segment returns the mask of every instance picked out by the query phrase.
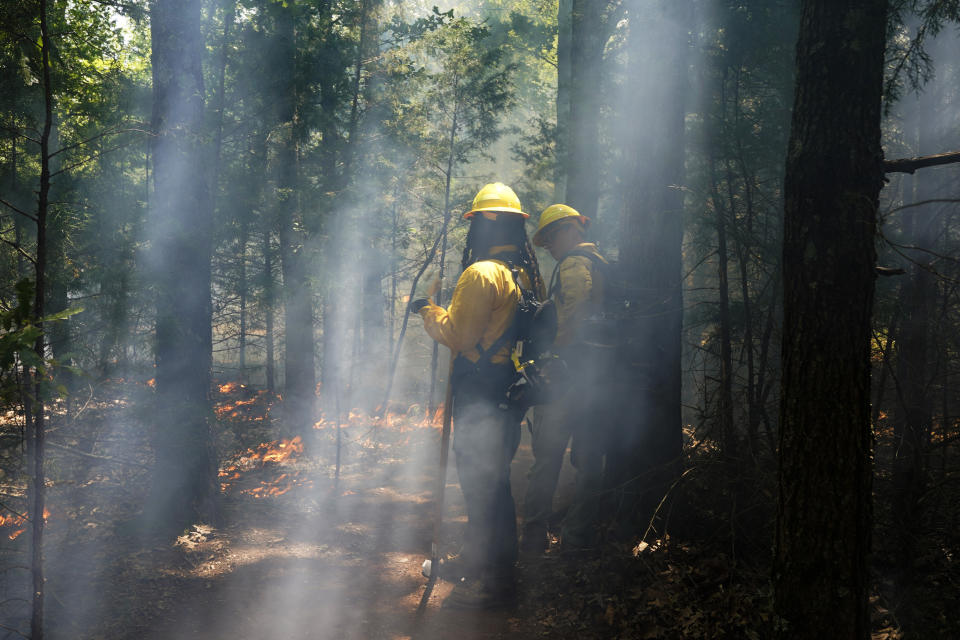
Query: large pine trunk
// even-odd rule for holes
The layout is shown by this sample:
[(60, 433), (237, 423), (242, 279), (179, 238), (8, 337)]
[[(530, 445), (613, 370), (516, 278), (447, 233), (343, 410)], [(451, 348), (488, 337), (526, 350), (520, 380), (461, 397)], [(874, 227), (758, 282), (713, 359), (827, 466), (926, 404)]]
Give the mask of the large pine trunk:
[(200, 4), (198, 0), (164, 0), (151, 3), (151, 24), (154, 95), (153, 128), (154, 201), (150, 224), (157, 309), (156, 330), (156, 379), (157, 399), (153, 437), (155, 460), (149, 519), (159, 533), (174, 533), (192, 522), (212, 518), (216, 469), (210, 449), (211, 441), (209, 426), (211, 371), (211, 200), (202, 141), (204, 106), (204, 90), (201, 69), (202, 38), (200, 30)]
[(883, 175), (880, 124), (887, 0), (807, 0), (803, 4), (797, 52), (797, 82), (785, 181), (784, 294), (783, 367), (781, 389), (779, 499), (774, 570), (775, 610), (783, 621), (782, 636), (800, 640), (808, 638), (869, 638), (870, 630), (867, 600), (871, 513), (870, 340), (874, 283), (876, 214)]
[(632, 17), (629, 36), (630, 88), (626, 99), (633, 108), (632, 121), (639, 124), (628, 129), (626, 142), (629, 173), (625, 175), (626, 201), (620, 229), (620, 262), (634, 280), (642, 317), (634, 330), (637, 347), (629, 373), (630, 404), (619, 418), (617, 446), (608, 458), (609, 481), (632, 498), (623, 503), (646, 512), (662, 498), (682, 449), (681, 414), (681, 363), (683, 196), (679, 186), (684, 174), (685, 102), (688, 84), (687, 67), (691, 10), (689, 1), (644, 3), (645, 10)]

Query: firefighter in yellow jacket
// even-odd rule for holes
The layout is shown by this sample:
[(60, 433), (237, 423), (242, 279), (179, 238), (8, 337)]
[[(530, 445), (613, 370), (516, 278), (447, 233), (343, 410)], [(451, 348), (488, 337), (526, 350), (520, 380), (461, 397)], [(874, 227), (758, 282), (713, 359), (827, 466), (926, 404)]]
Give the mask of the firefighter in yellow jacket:
[(515, 569), (518, 547), (515, 510), (509, 481), (510, 464), (520, 440), (520, 411), (505, 407), (506, 391), (517, 373), (509, 357), (516, 338), (512, 324), (520, 297), (519, 287), (543, 289), (537, 262), (523, 225), (527, 216), (513, 190), (500, 182), (483, 186), (465, 217), (471, 221), (462, 260), (462, 270), (447, 310), (423, 299), (412, 302), (411, 308), (423, 317), (425, 330), (435, 340), (451, 349), (454, 359), (452, 379), (453, 391), (454, 454), (468, 518), (463, 549), (457, 561), (458, 574), (467, 579), (459, 580), (444, 605), (459, 608), (491, 608), (508, 604), (514, 598)]
[(548, 291), (557, 308), (558, 327), (554, 350), (577, 380), (591, 382), (567, 393), (558, 393), (554, 403), (536, 407), (532, 426), (532, 446), (535, 460), (529, 475), (529, 482), (524, 502), (523, 550), (527, 553), (542, 552), (548, 544), (547, 521), (553, 511), (552, 503), (568, 442), (572, 436), (571, 460), (577, 471), (574, 499), (561, 525), (561, 544), (564, 549), (590, 549), (596, 542), (596, 524), (603, 466), (603, 435), (599, 430), (605, 428), (600, 398), (604, 372), (593, 348), (587, 345), (582, 331), (587, 317), (603, 307), (603, 276), (587, 253), (593, 254), (602, 263), (606, 263), (595, 244), (583, 241), (590, 220), (567, 205), (555, 204), (544, 210), (533, 238), (534, 245), (545, 247), (557, 262)]

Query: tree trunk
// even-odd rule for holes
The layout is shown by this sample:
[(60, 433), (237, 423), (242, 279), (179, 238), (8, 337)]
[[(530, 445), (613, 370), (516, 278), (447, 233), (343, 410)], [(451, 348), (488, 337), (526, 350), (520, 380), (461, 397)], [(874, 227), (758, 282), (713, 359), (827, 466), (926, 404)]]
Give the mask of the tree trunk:
[[(438, 277), (440, 284), (434, 300), (439, 307), (443, 305), (442, 291), (448, 240), (448, 230), (451, 217), (450, 205), (452, 174), (455, 163), (455, 146), (458, 123), (458, 110), (459, 104), (455, 104), (453, 113), (449, 138), (449, 148), (448, 161), (445, 174), (444, 213)], [(433, 416), (435, 409), (434, 399), (437, 376), (439, 343), (434, 342), (431, 357), (430, 384), (426, 416), (429, 420)], [(458, 81), (455, 75), (454, 84)]]
[(867, 559), (871, 543), (871, 483), (870, 368), (871, 316), (874, 287), (876, 214), (883, 173), (880, 127), (887, 0), (804, 0), (797, 49), (797, 80), (785, 182), (783, 374), (781, 384), (779, 496), (773, 580), (775, 613), (782, 619), (781, 637), (799, 640), (828, 637), (864, 640), (870, 636)]
[[(30, 517), (32, 525), (31, 558), (32, 591), (31, 640), (43, 640), (44, 635), (45, 572), (43, 552), (45, 497), (45, 418), (43, 372), (35, 369), (33, 373), (32, 426), (32, 471)], [(47, 9), (47, 0), (40, 0), (41, 62), (42, 82), (44, 101), (44, 122), (40, 140), (41, 168), (37, 213), (37, 236), (34, 315), (37, 327), (43, 330), (43, 319), (45, 306), (47, 254), (47, 225), (51, 169), (50, 142), (53, 123), (53, 96), (50, 67), (50, 42)], [(42, 333), (37, 337), (34, 349), (41, 362), (46, 356), (45, 337)]]
[(556, 163), (554, 173), (554, 202), (564, 202), (567, 191), (567, 169), (569, 165), (568, 155), (570, 146), (569, 132), (570, 126), (572, 63), (572, 22), (573, 0), (559, 0), (558, 7), (557, 73), (557, 88), (556, 105), (557, 117), (556, 140)]
[[(737, 453), (736, 436), (734, 429), (732, 372), (733, 368), (730, 310), (729, 261), (727, 241), (726, 207), (720, 206), (718, 197), (715, 208), (718, 248), (719, 323), (720, 352), (720, 383), (718, 412), (719, 426), (719, 435), (725, 456), (735, 457)], [(735, 209), (736, 203), (732, 191), (731, 176), (728, 171), (727, 181), (730, 192), (730, 220), (736, 220)]]
[[(68, 262), (67, 247), (68, 212), (65, 208), (53, 206), (48, 212), (47, 235), (47, 247), (48, 259), (45, 277), (47, 281), (47, 295), (45, 303), (45, 312), (51, 314), (59, 313), (67, 309), (69, 282), (72, 270)], [(68, 318), (51, 324), (47, 329), (49, 346), (54, 358), (64, 364), (70, 364), (68, 354), (72, 351), (70, 322)], [(54, 113), (48, 144), (52, 154), (60, 148), (60, 126)], [(50, 176), (55, 175), (60, 169), (60, 154), (50, 158)], [(71, 384), (69, 372), (61, 372), (61, 380), (69, 388)], [(50, 195), (56, 200), (54, 185), (50, 184)]]
[(299, 117), (297, 106), (298, 84), (294, 73), (296, 56), (294, 18), (295, 5), (278, 8), (278, 38), (288, 64), (281, 65), (279, 86), (282, 92), (279, 97), (280, 121), (285, 128), (277, 155), (277, 198), (281, 269), (283, 278), (284, 321), (285, 327), (284, 358), (284, 415), (288, 432), (306, 437), (312, 434), (315, 392), (313, 294), (307, 274), (305, 242), (299, 202), (298, 159)]
[(586, 0), (572, 0), (571, 11), (571, 27), (569, 127), (562, 127), (568, 136), (569, 146), (565, 155), (566, 196), (564, 201), (590, 220), (596, 220), (599, 195), (600, 169), (600, 158), (598, 141), (600, 113), (601, 69), (603, 49), (606, 38), (602, 19), (603, 13), (597, 3)]
[[(640, 14), (632, 14), (628, 38), (630, 81), (627, 103), (633, 106), (632, 121), (639, 124), (628, 129), (625, 183), (629, 185), (620, 230), (620, 264), (636, 278), (637, 306), (642, 316), (635, 329), (637, 348), (633, 361), (641, 364), (630, 369), (628, 385), (635, 393), (620, 419), (621, 435), (609, 463), (611, 481), (633, 495), (629, 508), (641, 507), (647, 511), (660, 500), (673, 476), (682, 449), (681, 420), (681, 365), (683, 196), (677, 186), (683, 178), (685, 106), (691, 6), (688, 1), (673, 2), (659, 0)], [(645, 474), (643, 486), (628, 482)], [(657, 86), (656, 99), (646, 89)]]
[(239, 356), (239, 378), (242, 382), (246, 382), (246, 375), (247, 327), (248, 322), (247, 315), (248, 286), (247, 269), (247, 247), (249, 239), (249, 227), (248, 216), (246, 211), (240, 223), (241, 227), (239, 235), (237, 258), (239, 262), (239, 280), (238, 284), (239, 302), (239, 336), (238, 340)]
[[(920, 248), (907, 254), (913, 260), (909, 277), (902, 284), (899, 298), (903, 303), (903, 319), (896, 343), (896, 380), (899, 393), (894, 414), (894, 435), (897, 446), (893, 470), (893, 514), (897, 527), (897, 585), (902, 597), (908, 598), (914, 577), (912, 569), (918, 523), (922, 517), (920, 501), (926, 487), (924, 454), (928, 445), (933, 416), (932, 380), (936, 375), (930, 360), (931, 328), (939, 325), (933, 318), (936, 293), (935, 266), (928, 251), (937, 252), (936, 205), (928, 205), (924, 210), (913, 208), (904, 210), (904, 244)], [(939, 190), (933, 187), (940, 172), (934, 169), (916, 178), (909, 176), (911, 184), (915, 181), (915, 193), (905, 194), (904, 204), (914, 201), (922, 202), (936, 197)], [(918, 150), (930, 149), (936, 144), (934, 132), (931, 125), (932, 117), (919, 122)]]
[(274, 393), (276, 388), (275, 379), (275, 365), (274, 340), (275, 324), (274, 317), (276, 300), (273, 270), (273, 250), (271, 244), (271, 232), (268, 225), (263, 231), (262, 252), (263, 266), (264, 307), (265, 325), (265, 384), (268, 392)]
[(149, 522), (157, 533), (172, 534), (192, 523), (214, 518), (216, 467), (212, 453), (209, 424), (212, 351), (211, 320), (211, 276), (212, 211), (207, 158), (203, 150), (204, 87), (201, 69), (202, 43), (199, 0), (155, 0), (151, 4), (151, 27), (154, 94), (153, 141), (154, 204), (150, 223), (157, 308), (156, 333), (156, 419), (153, 436), (155, 459)]

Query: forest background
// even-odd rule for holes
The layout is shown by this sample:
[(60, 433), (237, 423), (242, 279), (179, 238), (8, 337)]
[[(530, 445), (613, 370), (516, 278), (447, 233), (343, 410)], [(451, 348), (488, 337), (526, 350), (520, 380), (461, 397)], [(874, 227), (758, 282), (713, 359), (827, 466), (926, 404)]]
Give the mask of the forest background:
[[(954, 0), (827, 2), (684, 0), (481, 0), (453, 3), (377, 0), (130, 0), (6, 0), (0, 9), (0, 395), (5, 413), (0, 430), (0, 625), (12, 637), (61, 637), (98, 637), (110, 622), (73, 616), (63, 597), (45, 614), (47, 586), (76, 552), (63, 541), (107, 535), (134, 547), (190, 537), (207, 544), (207, 530), (229, 519), (237, 455), (304, 455), (336, 487), (349, 460), (384, 452), (390, 428), (418, 425), (425, 434), (417, 465), (433, 466), (446, 357), (405, 314), (408, 300), (435, 274), (442, 278), (441, 304), (456, 281), (466, 228), (462, 213), (486, 181), (510, 183), (532, 218), (553, 202), (567, 202), (592, 219), (591, 234), (636, 284), (632, 413), (618, 428), (621, 446), (607, 479), (619, 501), (607, 520), (609, 549), (595, 573), (620, 578), (580, 584), (585, 598), (552, 634), (573, 637), (728, 637), (957, 637), (960, 627), (948, 607), (960, 584), (957, 564), (960, 307), (955, 156), (912, 160), (960, 150), (958, 3)], [(309, 489), (290, 475), (247, 490), (247, 501)], [(644, 557), (671, 588), (651, 588), (621, 562)], [(97, 570), (117, 563), (108, 549)], [(554, 263), (540, 255), (545, 278)]]

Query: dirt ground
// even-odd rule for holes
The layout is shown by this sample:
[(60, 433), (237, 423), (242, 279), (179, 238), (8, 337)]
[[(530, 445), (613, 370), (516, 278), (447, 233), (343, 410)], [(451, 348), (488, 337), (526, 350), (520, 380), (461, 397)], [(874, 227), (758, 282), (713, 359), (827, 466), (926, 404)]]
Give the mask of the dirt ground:
[[(319, 443), (309, 455), (296, 443), (273, 438), (269, 401), (251, 390), (235, 388), (218, 399), (218, 448), (225, 453), (221, 468), (224, 510), (218, 527), (200, 523), (174, 543), (146, 545), (123, 527), (126, 516), (133, 517), (144, 494), (147, 458), (138, 466), (147, 435), (137, 425), (136, 397), (100, 404), (84, 418), (103, 422), (90, 449), (100, 459), (54, 454), (60, 480), (51, 487), (52, 518), (48, 521), (48, 637), (121, 639), (314, 638), (400, 639), (405, 638), (527, 638), (539, 635), (522, 605), (511, 611), (481, 612), (451, 611), (440, 606), (452, 585), (439, 580), (422, 616), (415, 614), (426, 584), (420, 565), (429, 554), (439, 446), (439, 427), (409, 416), (396, 416), (377, 426), (368, 415), (344, 415), (342, 430), (342, 468), (335, 483), (335, 422), (320, 423)], [(456, 550), (466, 518), (451, 456), (441, 549)], [(520, 504), (531, 461), (527, 429), (512, 468), (513, 491)], [(573, 475), (567, 467), (561, 481), (561, 494), (569, 494)], [(66, 446), (89, 445), (67, 438)], [(521, 570), (521, 584), (531, 573)]]

